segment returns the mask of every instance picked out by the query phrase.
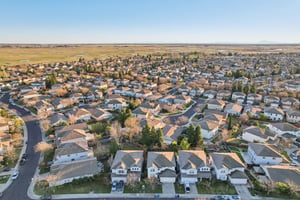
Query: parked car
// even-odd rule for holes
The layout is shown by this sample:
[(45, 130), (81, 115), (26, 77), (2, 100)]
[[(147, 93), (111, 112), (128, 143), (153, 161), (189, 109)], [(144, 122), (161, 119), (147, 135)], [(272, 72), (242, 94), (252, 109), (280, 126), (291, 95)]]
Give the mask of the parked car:
[(52, 200), (52, 195), (51, 194), (47, 194), (42, 196), (39, 198), (42, 200)]
[(23, 157), (20, 161), (20, 165), (22, 166), (26, 163), (26, 159), (23, 159)]
[(19, 171), (15, 171), (12, 176), (12, 180), (16, 180), (17, 179), (19, 175)]
[(11, 170), (11, 168), (9, 167), (5, 167), (4, 169), (3, 167), (3, 172), (7, 172)]
[(123, 191), (124, 181), (122, 181), (122, 180), (118, 182), (117, 185), (117, 191)]
[(112, 191), (116, 191), (117, 189), (117, 182), (114, 181), (112, 184), (112, 188), (111, 189)]
[(22, 155), (22, 159), (23, 159), (27, 160), (28, 156), (29, 155), (25, 153)]
[(190, 192), (190, 184), (189, 183), (185, 183), (185, 192), (188, 193)]

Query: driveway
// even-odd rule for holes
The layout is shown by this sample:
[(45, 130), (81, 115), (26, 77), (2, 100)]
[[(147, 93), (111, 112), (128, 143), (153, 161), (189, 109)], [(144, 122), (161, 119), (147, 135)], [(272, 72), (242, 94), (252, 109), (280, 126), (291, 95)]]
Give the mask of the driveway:
[(238, 194), (239, 196), (240, 194), (241, 199), (251, 199), (252, 197), (252, 196), (249, 191), (247, 185), (234, 185), (235, 188)]
[(163, 194), (175, 194), (175, 188), (173, 183), (163, 183), (162, 186), (162, 190)]
[(197, 187), (195, 183), (190, 183), (190, 194), (198, 194), (198, 192)]

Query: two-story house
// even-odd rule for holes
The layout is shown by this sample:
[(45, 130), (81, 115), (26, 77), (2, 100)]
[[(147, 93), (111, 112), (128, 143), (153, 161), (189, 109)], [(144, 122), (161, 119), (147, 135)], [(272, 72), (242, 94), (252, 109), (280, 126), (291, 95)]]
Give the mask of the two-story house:
[(224, 112), (230, 114), (228, 115), (232, 115), (239, 116), (240, 115), (243, 108), (244, 107), (238, 104), (230, 103), (226, 105), (224, 111)]
[(282, 157), (281, 155), (275, 147), (274, 145), (267, 144), (253, 143), (249, 143), (248, 148), (248, 154), (254, 164), (265, 165), (274, 165), (278, 164), (282, 162)]
[(209, 155), (216, 175), (216, 178), (219, 180), (225, 181), (229, 180), (232, 184), (247, 184), (248, 179), (245, 173), (244, 172), (245, 166), (236, 153), (213, 153)]
[(269, 140), (275, 140), (277, 136), (278, 135), (268, 129), (264, 129), (256, 126), (252, 126), (248, 127), (243, 130), (242, 139), (248, 142), (259, 142), (263, 143)]
[(182, 150), (178, 151), (178, 158), (177, 162), (180, 169), (180, 181), (182, 184), (189, 183), (194, 183), (198, 182), (198, 180), (206, 179), (210, 179), (211, 178), (210, 167), (209, 161), (204, 151), (202, 150)]
[(117, 181), (115, 182), (123, 181), (125, 182), (140, 181), (141, 177), (143, 162), (143, 151), (139, 150), (118, 150), (116, 154), (112, 164), (111, 167), (111, 180), (112, 182)]
[(281, 136), (285, 134), (289, 134), (293, 135), (297, 137), (300, 137), (300, 129), (293, 125), (288, 123), (271, 123), (267, 126), (271, 129), (270, 130), (276, 133)]
[(175, 169), (176, 165), (174, 152), (148, 152), (147, 161), (147, 166), (148, 178), (154, 177), (159, 179), (161, 183), (173, 183), (176, 181), (176, 177), (177, 177)]
[(286, 118), (287, 122), (294, 123), (299, 123), (300, 121), (300, 111), (292, 110), (290, 110), (286, 112)]
[(264, 110), (264, 115), (271, 120), (276, 121), (282, 121), (284, 118), (284, 112), (283, 110), (279, 108), (269, 107), (265, 107)]
[(220, 110), (224, 110), (223, 109), (225, 105), (225, 102), (221, 100), (212, 99), (208, 101), (207, 106), (208, 109)]
[(56, 163), (70, 162), (72, 161), (86, 159), (94, 156), (93, 151), (90, 149), (89, 148), (86, 141), (82, 140), (77, 140), (76, 142), (62, 143), (59, 145), (55, 151), (54, 158), (53, 162)]

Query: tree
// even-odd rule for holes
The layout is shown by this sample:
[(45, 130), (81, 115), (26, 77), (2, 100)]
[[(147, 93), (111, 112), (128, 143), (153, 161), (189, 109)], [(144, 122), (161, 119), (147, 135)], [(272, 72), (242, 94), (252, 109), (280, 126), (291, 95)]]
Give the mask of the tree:
[(127, 108), (128, 109), (122, 109), (117, 118), (119, 123), (120, 123), (123, 129), (125, 127), (125, 123), (126, 119), (132, 116), (131, 110)]
[(125, 122), (125, 126), (128, 130), (129, 138), (131, 140), (134, 134), (138, 134), (141, 130), (140, 124), (140, 120), (138, 118), (130, 117), (128, 118), (127, 118)]
[(194, 138), (194, 127), (191, 123), (190, 126), (186, 129), (187, 139), (188, 137), (188, 142), (191, 144), (193, 142)]
[(158, 129), (156, 132), (156, 143), (160, 148), (162, 145), (164, 140), (163, 133), (161, 129)]
[(189, 143), (187, 138), (183, 138), (181, 141), (179, 146), (180, 150), (189, 150), (190, 146), (190, 143)]
[(234, 81), (232, 88), (233, 92), (237, 92), (239, 90), (238, 81)]
[(280, 193), (285, 194), (290, 194), (291, 193), (291, 189), (289, 185), (285, 183), (279, 182), (277, 183), (276, 184), (276, 188)]
[(230, 116), (229, 119), (228, 126), (228, 130), (231, 130), (232, 128), (232, 116)]
[(251, 89), (251, 92), (256, 94), (256, 89), (257, 91), (256, 86), (256, 82), (253, 82)]
[(119, 144), (121, 136), (122, 136), (121, 128), (120, 124), (116, 121), (114, 121), (111, 126), (110, 131), (111, 137), (114, 138), (117, 143), (118, 144)]
[(249, 119), (248, 114), (244, 113), (245, 114), (240, 115), (239, 120), (240, 118), (241, 123), (246, 123)]
[(111, 155), (115, 155), (119, 148), (119, 146), (115, 138), (112, 138), (111, 142), (110, 143), (110, 153)]
[(53, 149), (53, 145), (46, 142), (42, 142), (44, 141), (40, 142), (36, 145), (34, 147), (35, 151), (38, 152), (45, 152), (50, 150)]
[(203, 150), (204, 141), (203, 136), (202, 134), (200, 125), (199, 124), (196, 128), (195, 132), (194, 135), (195, 133), (194, 139), (195, 137), (194, 142), (193, 144), (192, 142), (192, 146), (195, 147), (197, 146), (202, 148)]
[(247, 94), (251, 92), (251, 87), (249, 82), (248, 82), (245, 87), (245, 93)]

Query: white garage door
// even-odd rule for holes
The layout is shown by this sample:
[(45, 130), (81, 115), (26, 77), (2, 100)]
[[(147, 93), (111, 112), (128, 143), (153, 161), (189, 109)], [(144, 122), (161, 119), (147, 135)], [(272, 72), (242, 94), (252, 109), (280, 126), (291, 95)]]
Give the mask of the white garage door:
[(160, 182), (163, 183), (174, 183), (176, 180), (176, 178), (174, 177), (160, 177)]

